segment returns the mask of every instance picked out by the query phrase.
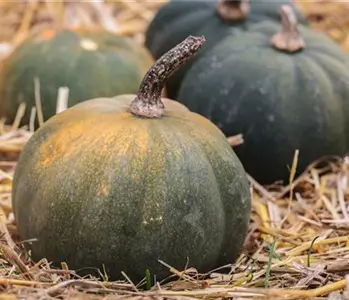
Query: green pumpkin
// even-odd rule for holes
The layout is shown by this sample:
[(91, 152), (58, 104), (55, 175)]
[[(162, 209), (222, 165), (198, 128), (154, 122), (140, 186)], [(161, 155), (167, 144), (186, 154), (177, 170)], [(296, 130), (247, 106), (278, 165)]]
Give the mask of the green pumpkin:
[[(251, 197), (246, 173), (222, 132), (206, 118), (191, 112), (178, 102), (161, 98), (161, 91), (167, 78), (178, 65), (197, 52), (205, 40), (199, 37), (189, 37), (156, 62), (142, 82), (138, 95), (120, 95), (115, 98), (100, 98), (82, 102), (54, 116), (35, 132), (24, 148), (16, 168), (13, 181), (12, 197), (14, 213), (21, 240), (38, 239), (26, 246), (35, 261), (45, 257), (57, 265), (64, 260), (72, 270), (90, 267), (105, 269), (110, 279), (122, 279), (122, 270), (134, 281), (141, 280), (147, 268), (158, 280), (170, 274), (168, 269), (159, 263), (158, 258), (178, 269), (184, 269), (188, 258), (191, 265), (204, 272), (233, 261), (238, 257), (247, 232), (251, 203)], [(92, 268), (85, 270), (95, 275)]]
[(68, 105), (71, 106), (87, 99), (98, 97), (110, 97), (126, 93), (135, 93), (146, 71), (153, 64), (153, 59), (146, 49), (125, 37), (121, 37), (105, 31), (93, 31), (69, 29), (46, 29), (32, 35), (20, 45), (4, 63), (0, 76), (0, 115), (6, 118), (7, 123), (13, 123), (21, 101), (26, 104), (26, 111), (20, 125), (28, 125), (32, 107), (35, 106), (35, 87), (34, 83), (35, 77), (39, 80), (42, 111), (45, 121), (56, 113), (58, 91), (59, 87), (69, 87)]
[(247, 33), (238, 37), (227, 37), (198, 60), (185, 77), (179, 93), (179, 101), (191, 110), (209, 118), (228, 136), (242, 133), (245, 142), (234, 149), (248, 173), (261, 183), (271, 183), (277, 180), (289, 180), (289, 172), (296, 149), (299, 149), (298, 174), (317, 158), (328, 155), (344, 155), (349, 147), (349, 56), (341, 50), (339, 46), (327, 37), (293, 21), (296, 19), (290, 6), (283, 6), (281, 13), (283, 17), (282, 26), (278, 23), (266, 21), (256, 25)]
[[(217, 44), (226, 34), (235, 35), (248, 30), (250, 26), (264, 20), (271, 20), (278, 21), (279, 17), (277, 10), (283, 4), (290, 3), (290, 0), (271, 1), (249, 0), (236, 1), (238, 0), (194, 1), (173, 0), (161, 7), (150, 24), (146, 32), (145, 39), (145, 44), (155, 58), (158, 58), (189, 35), (204, 35), (207, 41), (197, 58), (195, 58), (180, 68), (176, 73), (171, 76), (167, 82), (166, 88), (168, 97), (176, 100), (178, 96), (178, 90), (185, 74), (196, 60), (200, 56), (208, 49)], [(297, 9), (297, 16), (305, 25), (306, 21), (302, 14)]]

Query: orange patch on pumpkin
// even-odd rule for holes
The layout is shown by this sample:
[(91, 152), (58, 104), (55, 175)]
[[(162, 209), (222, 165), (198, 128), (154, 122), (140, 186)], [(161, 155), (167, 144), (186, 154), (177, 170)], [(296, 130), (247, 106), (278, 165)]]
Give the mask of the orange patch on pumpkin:
[(45, 40), (48, 41), (54, 38), (56, 34), (56, 31), (52, 29), (48, 29), (44, 31), (39, 35), (41, 36), (39, 36), (41, 40)]
[(45, 166), (47, 166), (51, 164), (54, 158), (53, 156), (46, 156), (43, 161), (42, 164)]
[[(124, 127), (123, 122), (113, 122), (115, 118), (119, 117), (123, 120), (130, 117), (130, 113), (123, 113), (105, 116), (104, 121), (96, 124), (95, 120), (101, 116), (95, 115), (93, 111), (91, 112), (85, 112), (80, 115), (80, 117), (84, 118), (84, 114), (92, 116), (89, 118), (85, 118), (85, 120), (81, 122), (65, 122), (68, 128), (61, 129), (53, 133), (45, 142), (40, 145), (40, 152), (43, 159), (39, 162), (45, 167), (51, 165), (56, 159), (60, 157), (68, 160), (75, 154), (82, 150), (81, 145), (75, 141), (85, 135), (88, 130), (89, 134), (84, 140), (87, 144), (91, 144), (100, 137), (105, 127), (105, 122), (114, 128), (109, 134), (109, 136), (104, 136), (104, 143), (97, 144), (101, 153), (105, 153), (110, 151), (110, 142), (114, 141), (117, 135), (119, 140), (118, 150), (120, 154), (126, 155), (128, 148), (128, 143), (122, 142), (122, 136), (118, 136), (118, 132)], [(58, 119), (66, 120), (66, 116), (70, 115), (66, 113), (55, 117)]]
[(40, 146), (40, 150), (42, 154), (43, 152), (43, 158), (42, 165), (46, 167), (47, 166), (53, 163), (56, 158), (60, 155), (64, 154), (66, 149), (56, 143), (50, 143), (50, 145), (47, 145), (45, 142), (44, 144)]
[(69, 25), (65, 27), (67, 28), (65, 29), (67, 29), (72, 32), (79, 32), (80, 31), (78, 26), (74, 25)]
[(108, 196), (110, 192), (110, 186), (104, 183), (102, 183), (100, 187), (100, 191), (101, 195), (106, 196)]

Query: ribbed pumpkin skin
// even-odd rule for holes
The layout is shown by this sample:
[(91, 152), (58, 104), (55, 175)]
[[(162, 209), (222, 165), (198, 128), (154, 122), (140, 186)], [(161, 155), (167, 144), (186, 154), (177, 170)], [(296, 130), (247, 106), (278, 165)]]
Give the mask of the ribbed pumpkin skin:
[(177, 102), (165, 101), (166, 115), (158, 119), (146, 119), (137, 117), (126, 111), (134, 96), (124, 95), (113, 99), (99, 99), (83, 102), (53, 117), (36, 131), (23, 150), (16, 169), (13, 184), (13, 207), (21, 240), (38, 238), (38, 242), (33, 242), (29, 247), (35, 261), (44, 257), (58, 264), (62, 259), (73, 269), (91, 266), (100, 268), (104, 265), (111, 279), (122, 278), (120, 272), (124, 271), (133, 280), (140, 280), (148, 267), (159, 278), (169, 274), (166, 268), (156, 261), (160, 259), (180, 269), (184, 268), (189, 257), (191, 265), (204, 271), (236, 259), (242, 246), (248, 227), (250, 208), (249, 184), (242, 166), (221, 132), (210, 122), (199, 115), (191, 113)]
[[(282, 4), (289, 4), (290, 0), (282, 0), (274, 2), (255, 0), (250, 0), (250, 13), (244, 22), (237, 22), (231, 23), (224, 21), (217, 15), (216, 10), (217, 1), (188, 1), (176, 0), (168, 3), (161, 7), (150, 24), (146, 32), (145, 41), (145, 45), (156, 59), (158, 58), (189, 35), (204, 35), (207, 41), (203, 48), (198, 55), (183, 66), (174, 74), (170, 78), (167, 82), (167, 95), (172, 99), (177, 99), (180, 85), (186, 73), (199, 57), (207, 50), (218, 43), (226, 34), (233, 35), (241, 33), (249, 29), (250, 26), (265, 19), (279, 21), (278, 10)], [(300, 22), (305, 24), (306, 20), (300, 12), (296, 10), (297, 16)]]
[(7, 123), (12, 123), (15, 117), (20, 102), (25, 100), (27, 109), (21, 125), (28, 125), (31, 108), (35, 105), (34, 78), (38, 78), (40, 82), (40, 91), (43, 114), (45, 120), (55, 114), (59, 87), (65, 86), (69, 87), (69, 106), (91, 98), (100, 97), (111, 97), (125, 93), (135, 93), (145, 73), (154, 61), (147, 50), (127, 39), (104, 31), (92, 31), (67, 29), (57, 30), (46, 29), (32, 36), (21, 45), (6, 61), (0, 75), (0, 114), (6, 117)]
[(241, 38), (228, 37), (200, 58), (187, 74), (179, 92), (179, 101), (190, 109), (210, 119), (228, 136), (240, 133), (244, 135), (244, 144), (234, 149), (247, 172), (262, 183), (270, 183), (276, 180), (288, 180), (295, 149), (300, 149), (297, 171), (302, 172), (311, 161), (325, 155), (342, 155), (348, 150), (349, 134), (349, 58), (336, 44), (326, 37), (315, 33), (304, 27), (300, 27), (301, 34), (306, 44), (306, 48), (296, 54), (289, 54), (274, 49), (270, 44), (270, 38), (281, 29), (279, 24), (268, 22), (263, 22), (252, 29)]

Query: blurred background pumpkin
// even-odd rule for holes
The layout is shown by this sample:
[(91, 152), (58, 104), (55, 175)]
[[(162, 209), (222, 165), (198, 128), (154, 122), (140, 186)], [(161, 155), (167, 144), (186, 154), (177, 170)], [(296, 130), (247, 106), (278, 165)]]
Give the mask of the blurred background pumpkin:
[[(205, 35), (207, 42), (201, 52), (192, 60), (180, 68), (168, 81), (166, 86), (168, 96), (174, 99), (178, 97), (178, 91), (184, 76), (187, 71), (196, 60), (198, 56), (203, 55), (204, 51), (217, 44), (224, 36), (242, 33), (249, 29), (251, 25), (266, 20), (279, 21), (278, 10), (282, 4), (288, 3), (293, 6), (290, 0), (274, 1), (246, 0), (228, 0), (200, 1), (172, 0), (167, 4), (160, 8), (151, 22), (145, 34), (145, 44), (155, 58), (158, 58), (172, 47), (189, 35)], [(301, 12), (296, 7), (295, 9), (299, 22), (306, 24), (307, 23)]]
[(282, 22), (266, 21), (251, 26), (249, 32), (238, 36), (227, 36), (204, 54), (193, 65), (184, 79), (177, 99), (191, 110), (206, 116), (211, 120), (228, 136), (242, 133), (245, 142), (235, 149), (248, 173), (261, 183), (270, 184), (279, 180), (288, 181), (294, 153), (298, 148), (300, 152), (297, 168), (299, 174), (311, 163), (321, 157), (328, 155), (345, 155), (349, 148), (349, 56), (334, 42), (325, 36), (297, 23), (294, 11), (290, 6), (284, 5), (281, 9)]
[(119, 36), (113, 33), (101, 30), (94, 30), (55, 28), (38, 31), (22, 42), (3, 63), (3, 67), (0, 73), (0, 115), (5, 118), (8, 124), (13, 124), (21, 103), (26, 105), (21, 122), (21, 126), (29, 124), (32, 107), (41, 108), (42, 120), (36, 117), (36, 127), (56, 113), (57, 109), (59, 87), (65, 87), (69, 88), (68, 101), (68, 107), (90, 98), (99, 97), (109, 97), (125, 93), (135, 93), (146, 71), (152, 63), (153, 59), (146, 49), (126, 37)]

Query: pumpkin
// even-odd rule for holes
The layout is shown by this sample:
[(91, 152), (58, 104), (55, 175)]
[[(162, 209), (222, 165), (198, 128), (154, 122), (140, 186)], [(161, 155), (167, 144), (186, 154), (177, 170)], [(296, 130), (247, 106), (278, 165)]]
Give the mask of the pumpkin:
[(137, 95), (120, 95), (114, 98), (100, 98), (82, 102), (52, 117), (32, 135), (22, 152), (14, 174), (12, 199), (15, 218), (21, 240), (38, 239), (26, 246), (35, 261), (44, 257), (56, 264), (65, 261), (72, 270), (90, 267), (105, 269), (110, 279), (121, 279), (122, 270), (133, 280), (140, 280), (147, 269), (159, 279), (171, 274), (158, 262), (158, 258), (179, 269), (184, 268), (188, 257), (191, 264), (200, 270), (207, 271), (219, 265), (234, 261), (239, 254), (248, 228), (251, 201), (248, 180), (243, 167), (221, 131), (211, 122), (198, 114), (191, 112), (180, 103), (167, 99), (161, 99), (161, 91), (167, 78), (176, 68), (199, 50), (205, 41), (203, 37), (189, 36), (157, 61), (144, 77)]
[(129, 39), (105, 31), (68, 28), (56, 29), (51, 28), (42, 30), (33, 34), (18, 47), (8, 58), (4, 63), (0, 76), (0, 115), (6, 118), (7, 123), (13, 123), (21, 101), (26, 104), (26, 110), (20, 125), (28, 125), (30, 118), (31, 110), (35, 103), (35, 88), (34, 79), (38, 79), (42, 111), (44, 122), (56, 113), (58, 91), (60, 87), (69, 87), (68, 105), (71, 106), (84, 100), (96, 97), (109, 97), (126, 93), (135, 93), (144, 75), (153, 62), (151, 54), (142, 46), (136, 44)]
[[(276, 10), (284, 3), (289, 3), (290, 0), (271, 1), (249, 0), (221, 0), (217, 1), (172, 1), (161, 7), (148, 27), (145, 37), (145, 45), (156, 59), (189, 35), (204, 35), (207, 41), (197, 57), (181, 67), (178, 71), (171, 76), (167, 82), (166, 88), (168, 97), (177, 99), (179, 88), (184, 76), (188, 70), (205, 51), (218, 43), (227, 34), (238, 34), (248, 30), (251, 25), (267, 19), (278, 21), (279, 17)], [(307, 23), (300, 11), (296, 10), (299, 19), (303, 23)]]
[(216, 46), (208, 51), (194, 64), (185, 77), (179, 93), (179, 101), (193, 111), (205, 116), (218, 126), (227, 137), (238, 133), (243, 135), (244, 143), (234, 149), (248, 173), (261, 183), (268, 184), (279, 180), (288, 181), (295, 151), (299, 149), (299, 155), (296, 176), (305, 170), (308, 165), (318, 158), (329, 155), (344, 155), (348, 149), (349, 135), (349, 58), (336, 43), (326, 36), (299, 24), (291, 7), (286, 5), (281, 8), (282, 25), (275, 22), (266, 21), (255, 25), (250, 31), (238, 37), (228, 36)]

